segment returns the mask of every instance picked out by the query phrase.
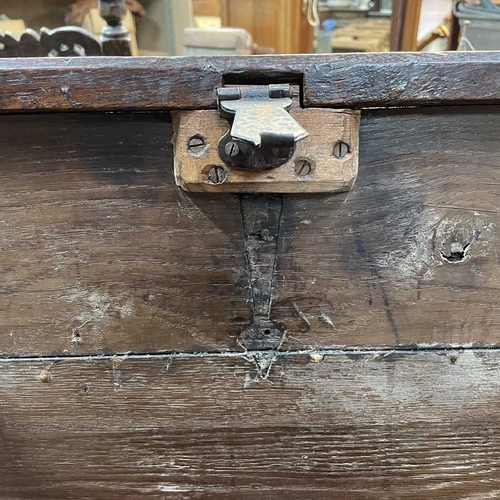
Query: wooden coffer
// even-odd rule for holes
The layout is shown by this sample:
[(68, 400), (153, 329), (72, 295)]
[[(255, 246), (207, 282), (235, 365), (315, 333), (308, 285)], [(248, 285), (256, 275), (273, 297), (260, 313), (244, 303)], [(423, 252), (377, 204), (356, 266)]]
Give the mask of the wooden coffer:
[[(494, 53), (378, 54), (297, 57), (4, 59), (0, 70), (0, 499), (326, 499), (486, 499), (500, 496), (500, 221), (500, 55)], [(349, 190), (333, 193), (306, 192), (276, 193), (187, 192), (177, 185), (174, 172), (175, 115), (186, 110), (217, 110), (216, 89), (227, 84), (289, 84), (299, 86), (301, 113), (318, 108), (353, 110), (359, 115), (359, 170)], [(314, 134), (329, 134), (328, 124), (317, 119)]]

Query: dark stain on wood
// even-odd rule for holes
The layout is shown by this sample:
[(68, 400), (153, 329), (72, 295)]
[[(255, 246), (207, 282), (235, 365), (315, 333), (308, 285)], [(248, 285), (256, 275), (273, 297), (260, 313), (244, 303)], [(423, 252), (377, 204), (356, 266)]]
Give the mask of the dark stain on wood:
[[(279, 285), (271, 317), (286, 326), (288, 336), (283, 348), (384, 345), (388, 347), (398, 345), (394, 334), (397, 328), (400, 346), (426, 346), (499, 345), (496, 333), (500, 320), (494, 297), (498, 288), (498, 231), (496, 219), (500, 202), (495, 187), (499, 182), (497, 136), (500, 132), (500, 115), (497, 107), (441, 108), (427, 109), (365, 111), (360, 130), (360, 164), (358, 177), (350, 193), (330, 197), (297, 195), (286, 197), (281, 232), (287, 248), (278, 252)], [(465, 258), (453, 261), (453, 251), (463, 252)], [(311, 307), (311, 301), (322, 305), (308, 310), (300, 306)]]
[(376, 283), (374, 283), (374, 287), (379, 287), (388, 323), (394, 335), (394, 339), (397, 345), (401, 344), (398, 331), (391, 309), (387, 293), (383, 284), (379, 285), (381, 276), (372, 258), (365, 250), (363, 241), (360, 234), (358, 232), (354, 237), (354, 244), (357, 252), (365, 262), (374, 278), (376, 279)]

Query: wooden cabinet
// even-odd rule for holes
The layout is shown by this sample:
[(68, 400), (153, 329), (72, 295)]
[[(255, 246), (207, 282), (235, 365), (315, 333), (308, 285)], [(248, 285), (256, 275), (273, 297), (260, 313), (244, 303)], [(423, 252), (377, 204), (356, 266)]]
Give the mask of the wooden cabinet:
[(281, 54), (308, 53), (313, 52), (313, 39), (314, 31), (307, 21), (302, 12), (302, 0), (221, 0), (221, 12), (223, 25), (233, 27), (244, 28), (252, 35), (254, 42), (261, 46), (274, 48), (276, 52)]
[(0, 14), (4, 14), (13, 19), (23, 19), (28, 27), (38, 31), (41, 27), (46, 27), (51, 29), (59, 27), (64, 25), (64, 18), (65, 14), (69, 9), (74, 0), (25, 0), (21, 2), (14, 0), (2, 0), (0, 3)]

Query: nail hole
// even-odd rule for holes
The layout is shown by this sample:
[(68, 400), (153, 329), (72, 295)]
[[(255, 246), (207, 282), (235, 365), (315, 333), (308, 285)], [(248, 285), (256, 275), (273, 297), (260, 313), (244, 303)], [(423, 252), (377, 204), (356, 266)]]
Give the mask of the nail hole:
[(266, 335), (269, 335), (271, 333), (270, 329), (266, 329), (262, 332)]

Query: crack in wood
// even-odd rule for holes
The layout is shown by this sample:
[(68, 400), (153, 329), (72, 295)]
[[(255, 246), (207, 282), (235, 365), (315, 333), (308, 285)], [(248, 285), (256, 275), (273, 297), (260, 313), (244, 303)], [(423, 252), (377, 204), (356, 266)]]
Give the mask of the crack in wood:
[(271, 309), (274, 295), (279, 237), (283, 204), (283, 195), (240, 195), (240, 203), (243, 229), (245, 241), (246, 265), (251, 289), (253, 316), (253, 322), (244, 328), (238, 340), (239, 344), (246, 349), (279, 349), (284, 339), (285, 331), (270, 319)]

